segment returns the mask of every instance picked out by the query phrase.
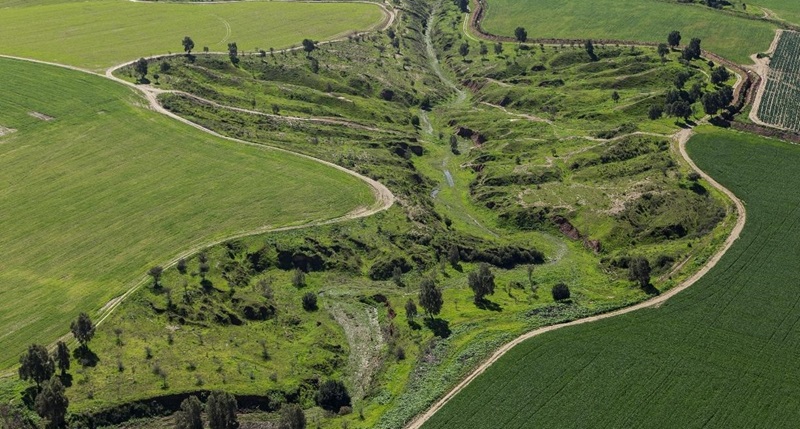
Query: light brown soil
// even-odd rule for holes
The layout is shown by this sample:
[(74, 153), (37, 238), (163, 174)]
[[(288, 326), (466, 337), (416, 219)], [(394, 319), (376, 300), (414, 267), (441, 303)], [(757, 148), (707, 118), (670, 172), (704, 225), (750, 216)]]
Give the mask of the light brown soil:
[(45, 121), (51, 121), (55, 119), (54, 117), (38, 112), (34, 111), (30, 111), (29, 113), (28, 111), (28, 115), (37, 119)]
[[(751, 58), (755, 64), (752, 68), (761, 78), (761, 83), (756, 92), (751, 110), (749, 114), (749, 119), (755, 123), (763, 126), (767, 126), (776, 128), (785, 129), (762, 121), (758, 116), (758, 111), (764, 95), (768, 79), (770, 58), (768, 57), (758, 58), (755, 54), (751, 56)], [(783, 32), (783, 30), (778, 29), (767, 53), (768, 54), (774, 53)]]
[(0, 137), (10, 134), (16, 131), (16, 129), (9, 128), (1, 126), (0, 127)]
[(725, 188), (697, 167), (685, 151), (685, 145), (693, 133), (691, 129), (684, 129), (673, 136), (676, 142), (678, 152), (685, 161), (707, 181), (733, 201), (738, 215), (733, 230), (720, 249), (707, 262), (702, 268), (678, 285), (663, 294), (639, 304), (608, 313), (577, 320), (567, 323), (540, 328), (522, 335), (498, 349), (492, 356), (476, 368), (470, 374), (425, 412), (418, 415), (405, 429), (418, 429), (449, 401), (512, 348), (526, 340), (554, 330), (597, 321), (648, 308), (657, 307), (677, 294), (691, 286), (717, 264), (722, 257), (738, 238), (746, 222), (746, 211), (744, 205), (732, 192)]

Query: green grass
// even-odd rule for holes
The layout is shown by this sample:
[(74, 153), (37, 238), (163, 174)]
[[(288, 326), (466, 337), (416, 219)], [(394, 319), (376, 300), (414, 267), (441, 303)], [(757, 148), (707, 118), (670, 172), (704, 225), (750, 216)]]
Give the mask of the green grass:
[[(767, 8), (777, 16), (777, 18), (797, 24), (800, 24), (800, 3), (790, 0), (758, 0), (756, 4), (757, 6), (761, 6)], [(752, 5), (748, 2), (748, 6)]]
[(162, 3), (136, 3), (125, 0), (104, 0), (85, 2), (66, 0), (28, 6), (0, 0), (0, 8), (7, 6), (0, 15), (0, 53), (73, 65), (97, 70), (140, 57), (182, 51), (181, 39), (188, 34), (193, 38), (197, 53), (207, 46), (211, 51), (226, 51), (228, 42), (236, 42), (240, 52), (273, 48), (277, 49), (299, 44), (305, 38), (320, 40), (333, 38), (353, 31), (366, 29), (380, 21), (383, 15), (380, 9), (372, 5), (351, 3), (337, 4), (317, 4), (282, 2), (251, 2), (209, 5)]
[(541, 37), (615, 39), (660, 42), (666, 42), (667, 33), (677, 29), (683, 34), (683, 42), (687, 43), (693, 37), (701, 38), (703, 47), (736, 62), (750, 63), (750, 55), (767, 49), (774, 34), (774, 26), (768, 23), (740, 18), (712, 10), (704, 6), (682, 5), (654, 0), (601, 0), (592, 2), (551, 0), (489, 0), (482, 28), (489, 33), (513, 36), (515, 27), (522, 26), (528, 30), (528, 37), (535, 38)]
[(471, 428), (509, 427), (790, 427), (796, 422), (800, 395), (796, 355), (800, 342), (797, 289), (797, 243), (800, 238), (797, 209), (800, 205), (800, 181), (795, 168), (800, 159), (800, 148), (776, 141), (718, 129), (704, 128), (688, 143), (688, 151), (697, 164), (739, 196), (748, 206), (747, 224), (740, 238), (714, 269), (691, 288), (659, 307), (543, 335), (516, 347), (458, 395), (427, 424), (426, 428), (452, 427)]
[[(0, 367), (10, 366), (28, 343), (50, 342), (67, 332), (69, 321), (81, 311), (98, 310), (112, 298), (137, 283), (149, 266), (165, 262), (183, 251), (206, 242), (265, 225), (279, 226), (335, 217), (372, 201), (371, 191), (356, 178), (310, 160), (214, 138), (142, 107), (144, 100), (124, 86), (87, 74), (12, 60), (0, 60), (0, 68), (7, 86), (0, 104), (0, 126), (18, 130), (0, 138), (0, 280), (4, 286), (0, 292)], [(55, 118), (51, 122), (33, 118), (28, 112), (39, 112)]]

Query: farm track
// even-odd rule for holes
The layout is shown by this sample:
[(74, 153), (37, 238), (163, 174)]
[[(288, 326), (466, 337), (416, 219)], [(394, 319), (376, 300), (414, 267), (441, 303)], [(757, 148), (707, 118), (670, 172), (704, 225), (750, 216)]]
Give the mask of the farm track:
[[(147, 86), (140, 86), (116, 77), (112, 72), (136, 62), (131, 61), (111, 67), (101, 74), (75, 66), (16, 56), (0, 54), (0, 58), (10, 59), (63, 68), (105, 78), (129, 87), (142, 94), (147, 101), (150, 109), (215, 137), (257, 148), (282, 152), (317, 162), (360, 179), (370, 187), (375, 197), (375, 202), (370, 206), (361, 206), (342, 216), (325, 220), (307, 222), (302, 224), (280, 227), (265, 225), (252, 230), (242, 231), (221, 239), (199, 245), (186, 250), (161, 266), (166, 269), (175, 265), (180, 259), (189, 257), (205, 249), (228, 241), (261, 234), (280, 232), (334, 224), (370, 216), (389, 209), (395, 202), (395, 196), (386, 186), (375, 180), (361, 174), (338, 165), (315, 157), (275, 146), (256, 143), (225, 136), (166, 110), (157, 100), (157, 96), (165, 91)], [(100, 316), (95, 325), (101, 325), (126, 299), (147, 282), (147, 276), (143, 276), (126, 291), (103, 306), (99, 312)], [(391, 26), (397, 18), (397, 12), (381, 3), (366, 1), (353, 1), (359, 3), (374, 4), (382, 10), (385, 16), (384, 20), (368, 31), (359, 34), (374, 31), (381, 31)], [(371, 128), (347, 121), (339, 121), (328, 118), (290, 118), (305, 121), (355, 127), (371, 130)], [(346, 40), (347, 36), (319, 42), (318, 46)], [(17, 371), (9, 370), (0, 373), (0, 378), (12, 377)], [(178, 56), (183, 54), (169, 54), (147, 57), (151, 59)], [(293, 47), (281, 50), (276, 50), (275, 53), (287, 52), (302, 49), (302, 47)], [(224, 106), (205, 100), (219, 107), (245, 111), (234, 107)], [(71, 334), (66, 334), (59, 340), (68, 340)], [(328, 3), (343, 3), (335, 1), (322, 1)], [(220, 52), (211, 54), (228, 54)], [(307, 3), (320, 3), (316, 1)], [(249, 113), (262, 113), (253, 111)]]
[(598, 321), (649, 308), (656, 308), (682, 291), (690, 287), (714, 267), (738, 238), (746, 222), (746, 210), (743, 203), (729, 190), (717, 182), (697, 166), (688, 155), (685, 149), (685, 145), (694, 132), (690, 129), (683, 129), (672, 136), (679, 154), (687, 163), (715, 188), (726, 195), (734, 203), (737, 214), (737, 218), (732, 231), (725, 241), (722, 247), (708, 260), (704, 266), (680, 284), (666, 292), (656, 297), (632, 306), (606, 313), (556, 325), (552, 325), (536, 329), (520, 336), (496, 350), (489, 358), (477, 367), (458, 384), (447, 393), (425, 412), (419, 415), (407, 425), (405, 429), (419, 429), (440, 409), (446, 405), (450, 400), (515, 346), (527, 340), (549, 332), (564, 328)]

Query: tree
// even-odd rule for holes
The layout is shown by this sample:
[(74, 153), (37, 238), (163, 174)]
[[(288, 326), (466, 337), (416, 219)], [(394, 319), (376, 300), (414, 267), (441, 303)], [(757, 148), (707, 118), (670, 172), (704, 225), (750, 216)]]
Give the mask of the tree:
[(41, 385), (41, 383), (51, 378), (55, 372), (55, 364), (44, 345), (33, 344), (28, 347), (28, 351), (20, 357), (20, 367), (18, 371), (19, 377), (23, 380), (31, 380), (35, 382), (38, 389)]
[(668, 36), (667, 41), (670, 47), (674, 48), (678, 46), (679, 46), (681, 39), (681, 35), (679, 31), (675, 30), (671, 32), (670, 32)]
[(571, 295), (570, 291), (567, 285), (563, 283), (559, 283), (554, 285), (551, 292), (553, 297), (554, 301), (559, 301), (568, 300)]
[(335, 380), (327, 380), (321, 384), (316, 396), (316, 401), (319, 406), (325, 410), (337, 412), (342, 406), (351, 406), (351, 399), (345, 385), (341, 381)]
[(306, 285), (305, 274), (300, 268), (296, 268), (294, 271), (292, 279), (292, 283), (294, 287), (299, 288), (303, 287)]
[(667, 114), (674, 117), (679, 117), (688, 120), (688, 118), (692, 113), (691, 107), (687, 101), (683, 100), (678, 100), (671, 104), (668, 104), (665, 109)]
[(713, 69), (711, 73), (711, 82), (715, 85), (720, 85), (726, 81), (730, 78), (730, 74), (726, 68), (722, 66), (718, 66)]
[(458, 5), (461, 12), (464, 13), (468, 13), (469, 11), (469, 0), (457, 0)]
[(705, 114), (714, 115), (721, 108), (719, 95), (716, 93), (707, 93), (702, 96), (701, 100)]
[(303, 49), (306, 53), (308, 57), (316, 48), (316, 42), (310, 39), (303, 39), (302, 43)]
[(594, 46), (592, 40), (587, 40), (584, 44), (584, 46), (585, 50), (592, 60), (592, 61), (596, 61), (597, 57), (594, 52)]
[(471, 272), (468, 276), (468, 283), (474, 294), (474, 301), (476, 304), (482, 302), (486, 295), (493, 295), (495, 287), (494, 275), (491, 271), (489, 265), (485, 263), (481, 263), (477, 271)]
[(302, 296), (302, 304), (303, 308), (307, 311), (314, 311), (318, 309), (317, 302), (317, 295), (312, 292), (308, 292)]
[(636, 257), (629, 263), (629, 280), (639, 282), (640, 288), (646, 288), (650, 283), (650, 278), (651, 268), (647, 259), (642, 257)]
[(208, 423), (210, 429), (236, 429), (239, 425), (236, 414), (238, 406), (236, 400), (231, 394), (224, 392), (215, 392), (210, 393), (206, 403), (206, 408)]
[(302, 408), (296, 404), (284, 404), (281, 408), (281, 413), (279, 425), (279, 429), (306, 429), (306, 419)]
[(666, 55), (669, 53), (669, 49), (668, 45), (664, 43), (660, 43), (657, 48), (658, 55), (660, 56), (662, 60), (665, 60)]
[(47, 420), (46, 428), (53, 429), (64, 427), (65, 423), (65, 418), (69, 403), (69, 401), (65, 394), (65, 389), (61, 382), (58, 378), (52, 378), (43, 385), (42, 390), (37, 396), (35, 402), (35, 408), (38, 415)]
[(76, 320), (71, 323), (71, 331), (76, 339), (81, 345), (83, 347), (87, 347), (87, 343), (92, 339), (95, 333), (95, 328), (89, 316), (85, 313), (81, 313)]
[(663, 112), (663, 108), (661, 106), (654, 104), (655, 105), (651, 105), (648, 111), (648, 115), (649, 119), (654, 120), (658, 119), (662, 116)]
[(163, 267), (159, 266), (153, 266), (153, 267), (149, 269), (148, 274), (149, 275), (153, 278), (153, 286), (154, 288), (158, 288), (160, 286), (159, 282), (160, 278), (163, 273)]
[(12, 406), (4, 404), (0, 404), (0, 427), (6, 429), (36, 429), (21, 412)]
[(527, 41), (527, 31), (522, 27), (517, 27), (514, 32), (516, 40), (520, 43), (523, 43)]
[(419, 301), (420, 305), (425, 311), (429, 318), (439, 314), (443, 305), (442, 291), (437, 287), (432, 279), (427, 278), (422, 280), (419, 295)]
[[(452, 244), (448, 250), (448, 261), (455, 269), (459, 265), (460, 259), (460, 253), (458, 247)], [(451, 148), (452, 144), (453, 139), (451, 139)], [(457, 141), (456, 144), (457, 147)]]
[(238, 53), (238, 47), (235, 41), (231, 43), (228, 43), (228, 51), (230, 60), (234, 65), (238, 64), (239, 60)]
[(392, 272), (392, 279), (396, 286), (401, 287), (405, 286), (404, 285), (403, 280), (403, 275), (402, 268), (399, 266), (395, 265)]
[(405, 304), (405, 308), (406, 316), (409, 321), (415, 319), (418, 313), (417, 311), (417, 307), (413, 300), (409, 298)]
[(700, 58), (702, 52), (700, 47), (701, 41), (699, 38), (692, 38), (688, 46), (683, 50), (682, 54), (682, 58), (688, 61)]
[(620, 101), (620, 96), (618, 92), (616, 90), (612, 92), (611, 97), (614, 103), (618, 103), (619, 99)]
[(186, 51), (187, 56), (191, 55), (191, 51), (192, 51), (195, 45), (193, 41), (190, 36), (185, 36), (182, 41), (182, 43), (185, 53)]
[(503, 45), (501, 42), (497, 42), (494, 46), (494, 53), (497, 55), (501, 55), (503, 52)]
[(182, 401), (179, 411), (175, 415), (175, 429), (203, 429), (203, 422), (201, 417), (202, 407), (201, 401), (195, 396), (191, 396)]
[(459, 53), (465, 61), (467, 55), (469, 54), (470, 48), (469, 43), (465, 41), (460, 45), (459, 49)]
[(70, 353), (67, 345), (62, 341), (58, 341), (57, 344), (56, 349), (53, 355), (53, 359), (55, 362), (62, 375), (65, 375), (70, 368)]
[(140, 76), (139, 81), (144, 81), (146, 76), (148, 72), (148, 62), (145, 58), (141, 58), (134, 63), (134, 72)]
[(183, 258), (181, 258), (177, 261), (176, 268), (180, 274), (184, 274), (184, 276), (187, 272), (187, 261)]
[(488, 46), (482, 41), (481, 40), (479, 47), (479, 52), (482, 57), (485, 57), (488, 53)]
[(681, 71), (676, 74), (674, 81), (674, 84), (677, 89), (682, 89), (687, 81), (689, 80), (691, 76), (688, 72), (684, 71)]

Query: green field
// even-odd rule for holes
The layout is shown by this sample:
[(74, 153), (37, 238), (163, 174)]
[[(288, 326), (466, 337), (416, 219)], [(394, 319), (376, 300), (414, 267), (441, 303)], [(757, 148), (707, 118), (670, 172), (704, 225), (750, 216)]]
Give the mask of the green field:
[(591, 2), (552, 0), (489, 0), (482, 28), (492, 34), (513, 35), (516, 27), (521, 26), (527, 28), (529, 38), (541, 37), (615, 39), (660, 42), (666, 42), (667, 34), (673, 30), (680, 30), (685, 44), (693, 37), (701, 37), (703, 47), (731, 60), (750, 64), (749, 55), (768, 49), (774, 34), (774, 27), (769, 23), (739, 18), (700, 6), (681, 5), (655, 0), (602, 0)]
[(513, 349), (435, 415), (425, 428), (626, 427), (790, 427), (797, 423), (800, 403), (799, 372), (796, 363), (800, 339), (797, 284), (800, 231), (797, 212), (800, 205), (800, 179), (796, 173), (800, 148), (768, 139), (704, 127), (688, 144), (689, 154), (702, 168), (741, 198), (747, 206), (747, 223), (739, 240), (708, 275), (658, 309), (647, 309), (595, 323), (573, 327), (540, 336)]
[(281, 2), (252, 2), (210, 5), (163, 3), (136, 3), (125, 0), (100, 0), (88, 2), (70, 0), (23, 3), (16, 1), (0, 0), (0, 53), (73, 65), (97, 70), (140, 57), (182, 51), (181, 39), (187, 35), (193, 37), (198, 53), (206, 46), (212, 51), (226, 51), (228, 42), (236, 42), (240, 51), (277, 49), (299, 44), (305, 38), (320, 40), (330, 39), (354, 31), (367, 29), (379, 22), (383, 15), (380, 9), (372, 5), (352, 3), (320, 4)]
[[(780, 19), (794, 23), (800, 23), (800, 3), (792, 0), (758, 0), (755, 5), (766, 8)], [(752, 3), (748, 3), (749, 6)]]
[(787, 31), (782, 33), (780, 40), (771, 58), (767, 81), (762, 100), (759, 106), (758, 115), (761, 120), (774, 125), (800, 132), (800, 113), (797, 109), (798, 101), (800, 101), (800, 90), (797, 85), (800, 81), (800, 73), (798, 73), (798, 65), (800, 65), (800, 33)]
[[(167, 261), (181, 252), (210, 241), (265, 225), (280, 226), (336, 217), (372, 201), (371, 190), (354, 177), (301, 157), (247, 146), (212, 137), (142, 107), (145, 101), (130, 89), (99, 77), (54, 67), (3, 59), (0, 64), (5, 90), (0, 103), (0, 127), (17, 130), (0, 138), (0, 285), (0, 367), (8, 367), (30, 342), (50, 342), (68, 331), (68, 322), (81, 311), (96, 310), (139, 281), (149, 266)], [(54, 118), (48, 121), (31, 116), (35, 112)]]

